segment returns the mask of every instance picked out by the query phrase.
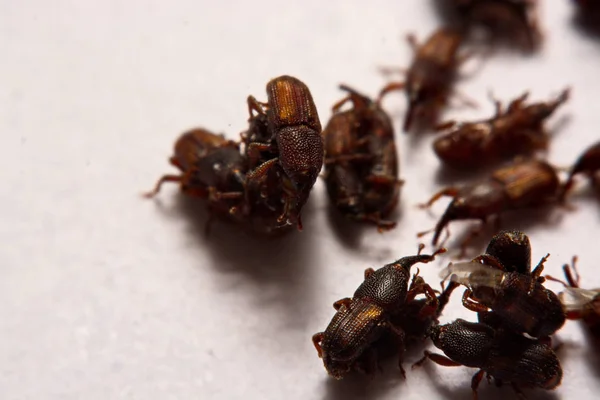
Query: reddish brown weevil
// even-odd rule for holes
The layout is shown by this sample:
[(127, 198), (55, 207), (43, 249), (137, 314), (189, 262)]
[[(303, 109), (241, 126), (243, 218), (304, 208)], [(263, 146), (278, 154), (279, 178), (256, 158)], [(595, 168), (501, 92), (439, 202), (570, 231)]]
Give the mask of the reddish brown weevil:
[[(442, 231), (453, 220), (478, 219), (485, 223), (488, 217), (512, 210), (524, 209), (549, 203), (557, 200), (560, 184), (556, 170), (546, 162), (534, 160), (516, 162), (511, 165), (497, 169), (487, 178), (479, 182), (462, 187), (450, 187), (443, 189), (434, 195), (423, 207), (429, 207), (442, 196), (449, 196), (453, 198), (435, 228), (432, 243), (436, 245)], [(418, 234), (422, 236), (429, 231)]]
[(582, 320), (586, 325), (594, 336), (600, 337), (600, 289), (584, 289), (580, 287), (580, 276), (576, 268), (577, 257), (573, 257), (571, 266), (567, 265), (562, 266), (566, 279), (566, 283), (550, 276), (546, 276), (550, 280), (557, 281), (563, 284), (567, 289), (559, 294), (559, 298), (564, 307), (567, 319), (576, 320)]
[(415, 54), (411, 65), (408, 69), (405, 82), (391, 82), (381, 90), (380, 97), (391, 91), (405, 89), (408, 101), (408, 107), (403, 126), (405, 132), (409, 131), (416, 116), (422, 123), (427, 119), (435, 120), (439, 109), (446, 104), (452, 89), (452, 85), (457, 76), (457, 67), (467, 58), (458, 56), (458, 51), (463, 39), (462, 32), (449, 28), (442, 28), (433, 33), (424, 44), (419, 45), (414, 36), (408, 35), (408, 41)]
[(302, 229), (300, 213), (305, 203), (322, 167), (324, 154), (320, 120), (311, 94), (307, 86), (299, 80), (290, 76), (280, 76), (268, 82), (266, 88), (268, 100), (267, 104), (258, 102), (253, 96), (248, 96), (248, 104), (250, 115), (250, 119), (254, 118), (253, 111), (267, 116), (268, 128), (272, 135), (269, 141), (265, 143), (252, 143), (248, 150), (249, 155), (252, 163), (260, 158), (260, 152), (264, 151), (277, 153), (278, 157), (270, 159), (249, 172), (247, 176), (248, 180), (261, 179), (271, 168), (281, 168), (284, 173), (283, 185), (286, 196), (284, 213), (280, 216), (280, 220), (294, 222)]
[(502, 37), (519, 41), (530, 50), (534, 50), (539, 44), (542, 38), (536, 19), (536, 0), (452, 0), (455, 4), (456, 8), (466, 25), (479, 26), (486, 28), (494, 37)]
[(571, 170), (568, 178), (561, 192), (561, 200), (564, 200), (567, 194), (571, 189), (574, 183), (574, 176), (582, 173), (588, 176), (593, 184), (600, 189), (600, 142), (597, 142), (586, 150), (577, 160)]
[(504, 382), (510, 383), (515, 391), (522, 397), (521, 388), (539, 388), (547, 390), (552, 390), (559, 386), (562, 380), (562, 369), (558, 358), (550, 346), (539, 340), (532, 340), (520, 335), (505, 331), (495, 330), (491, 327), (481, 323), (468, 322), (462, 319), (458, 319), (451, 323), (433, 327), (430, 332), (430, 336), (435, 346), (444, 352), (446, 356), (425, 351), (423, 358), (412, 366), (413, 368), (421, 365), (428, 359), (442, 366), (463, 366), (480, 369), (472, 378), (471, 386), (474, 400), (478, 398), (477, 393), (478, 387), (485, 374), (490, 378), (494, 378), (498, 386)]
[(463, 296), (463, 305), (468, 309), (479, 313), (481, 318), (491, 311), (501, 323), (502, 327), (517, 333), (526, 333), (533, 337), (542, 338), (550, 336), (564, 325), (565, 317), (561, 303), (556, 294), (543, 286), (544, 279), (541, 275), (547, 255), (531, 273), (507, 272), (502, 264), (498, 263), (484, 264), (491, 260), (478, 258), (470, 262), (450, 264), (443, 273), (453, 282), (462, 284), (467, 287)]
[(169, 161), (183, 173), (179, 175), (165, 175), (160, 178), (153, 191), (145, 194), (146, 197), (153, 197), (159, 192), (163, 182), (179, 182), (182, 193), (207, 199), (210, 208), (218, 214), (231, 216), (230, 209), (240, 203), (243, 199), (245, 176), (245, 163), (240, 153), (237, 143), (227, 140), (221, 135), (217, 135), (199, 127), (182, 134), (176, 142), (174, 148), (174, 154)]
[[(336, 313), (325, 331), (313, 335), (312, 341), (329, 374), (336, 379), (340, 379), (356, 366), (357, 362), (385, 332), (392, 332), (397, 336), (399, 341), (404, 342), (405, 334), (402, 329), (391, 322), (392, 317), (401, 313), (405, 305), (413, 301), (418, 294), (424, 294), (433, 310), (437, 309), (438, 300), (433, 289), (423, 281), (408, 290), (410, 278), (410, 268), (417, 263), (427, 263), (433, 261), (436, 255), (446, 251), (441, 249), (430, 255), (419, 255), (404, 257), (377, 270), (369, 268), (365, 271), (365, 279), (355, 292), (352, 298), (344, 298), (334, 303)], [(400, 364), (401, 369), (402, 357), (401, 353)]]
[(544, 120), (550, 117), (559, 106), (568, 100), (569, 90), (565, 89), (558, 97), (548, 102), (525, 105), (528, 96), (527, 92), (511, 102), (504, 111), (499, 101), (495, 100), (496, 112), (493, 117), (486, 120), (456, 124), (453, 120), (440, 125), (437, 130), (451, 129), (447, 134), (435, 140), (433, 146), (438, 158), (447, 165), (458, 168), (474, 168), (492, 164), (519, 155), (528, 155), (540, 150), (546, 150), (548, 145), (549, 137), (543, 126)]
[[(326, 156), (325, 163), (325, 178), (330, 199), (344, 215), (355, 220), (373, 222), (381, 230), (393, 228), (396, 223), (383, 219), (391, 213), (398, 202), (400, 186), (402, 182), (398, 178), (398, 160), (392, 124), (388, 115), (380, 106), (380, 102), (372, 100), (345, 85), (340, 85), (349, 94), (333, 107), (334, 114), (323, 132)], [(353, 108), (339, 113), (339, 109), (348, 101), (352, 101)]]

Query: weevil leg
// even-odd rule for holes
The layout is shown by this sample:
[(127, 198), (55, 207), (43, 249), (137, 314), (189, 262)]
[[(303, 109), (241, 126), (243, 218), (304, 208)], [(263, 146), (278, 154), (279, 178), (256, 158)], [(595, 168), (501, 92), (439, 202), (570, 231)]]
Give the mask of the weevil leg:
[(463, 365), (452, 360), (445, 356), (438, 354), (430, 352), (426, 350), (424, 352), (424, 356), (419, 360), (412, 365), (411, 369), (415, 369), (423, 365), (424, 362), (428, 359), (435, 363), (439, 365), (450, 367), (459, 366)]
[(437, 310), (436, 312), (438, 316), (441, 315), (441, 314), (445, 307), (448, 303), (451, 296), (454, 290), (460, 286), (461, 285), (455, 282), (449, 282), (445, 289), (444, 288), (442, 292), (438, 297), (438, 305)]
[(367, 215), (363, 217), (366, 220), (375, 224), (379, 233), (383, 233), (387, 231), (389, 231), (395, 228), (397, 224), (396, 222), (382, 219), (380, 218), (379, 214), (376, 216)]
[(274, 158), (261, 164), (257, 167), (251, 171), (247, 173), (246, 177), (246, 181), (252, 181), (264, 177), (270, 169), (276, 167), (278, 162), (278, 158)]
[(442, 197), (445, 196), (452, 197), (456, 197), (458, 194), (458, 188), (454, 188), (450, 187), (452, 188), (447, 188), (443, 189), (435, 194), (425, 203), (419, 204), (418, 207), (422, 209), (425, 209), (430, 207), (438, 200)]
[(556, 282), (561, 284), (566, 287), (571, 287), (568, 283), (564, 281), (554, 277), (550, 275), (545, 275), (544, 277), (546, 280)]
[(377, 105), (381, 104), (383, 98), (388, 94), (393, 91), (398, 91), (403, 90), (405, 86), (405, 82), (391, 82), (387, 84), (380, 90), (380, 91), (378, 96), (376, 100)]
[(473, 392), (473, 396), (474, 400), (477, 400), (478, 396), (477, 394), (477, 390), (482, 379), (483, 379), (485, 372), (482, 370), (480, 370), (472, 377), (471, 386)]
[(170, 182), (172, 182), (181, 183), (183, 178), (181, 175), (164, 175), (159, 179), (155, 185), (154, 189), (148, 192), (146, 192), (142, 193), (142, 196), (146, 198), (151, 198), (155, 196), (159, 193), (163, 183)]
[(576, 266), (578, 260), (578, 256), (573, 256), (571, 263), (571, 268), (567, 264), (563, 266), (563, 270), (568, 283), (575, 288), (579, 288), (580, 276)]
[(250, 167), (253, 168), (258, 162), (260, 158), (262, 152), (271, 151), (273, 147), (267, 143), (261, 143), (253, 142), (248, 146), (247, 151), (249, 162)]
[(457, 122), (453, 120), (451, 120), (435, 125), (433, 128), (433, 130), (437, 132), (442, 131), (444, 131), (452, 128), (457, 125)]
[(531, 274), (531, 275), (533, 279), (534, 280), (540, 277), (544, 269), (544, 264), (550, 256), (549, 252), (548, 254), (541, 259), (538, 264), (533, 270)]
[(495, 110), (495, 114), (493, 118), (497, 118), (501, 116), (503, 112), (502, 102), (494, 96), (492, 89), (488, 90), (488, 97), (490, 101), (494, 104)]
[(523, 103), (526, 101), (529, 96), (529, 91), (525, 91), (521, 96), (514, 100), (510, 102), (507, 109), (507, 113), (511, 113), (521, 109), (523, 107)]
[(528, 398), (525, 395), (518, 386), (517, 384), (511, 382), (511, 386), (514, 391), (519, 399), (524, 400)]
[(398, 364), (402, 377), (406, 380), (406, 374), (402, 364), (404, 360), (404, 354), (406, 349), (405, 345), (406, 335), (404, 331), (400, 328), (392, 324), (391, 322), (384, 323), (394, 334), (396, 338), (398, 345)]
[(565, 314), (566, 319), (573, 320), (579, 320), (583, 318), (583, 312), (579, 310), (573, 310), (571, 311), (567, 311)]
[(356, 362), (354, 366), (356, 370), (366, 375), (371, 379), (373, 379), (374, 375), (377, 370), (384, 372), (379, 364), (377, 351), (374, 347), (370, 347), (364, 351), (360, 361)]
[(344, 298), (334, 302), (333, 306), (336, 311), (338, 311), (342, 306), (346, 306), (348, 309), (352, 301), (352, 299), (350, 298)]
[(471, 297), (472, 295), (472, 290), (467, 288), (463, 294), (462, 301), (463, 306), (468, 309), (475, 312), (486, 312), (488, 311), (488, 307), (479, 303), (475, 302)]
[(250, 121), (253, 117), (254, 119), (253, 112), (254, 111), (255, 111), (259, 114), (265, 114), (265, 108), (268, 107), (268, 103), (259, 102), (254, 96), (250, 95), (247, 99), (248, 110), (249, 114), (249, 119)]
[(364, 272), (364, 279), (366, 279), (370, 277), (375, 271), (373, 268), (366, 268)]
[(349, 94), (334, 104), (331, 109), (333, 114), (339, 111), (344, 104), (351, 100), (352, 96)]
[(413, 301), (417, 295), (421, 294), (425, 295), (428, 303), (431, 302), (435, 303), (437, 308), (438, 299), (435, 292), (431, 286), (426, 283), (416, 285), (413, 289), (412, 289), (407, 292), (406, 298), (405, 302), (407, 303)]
[(365, 180), (369, 183), (377, 185), (388, 186), (392, 186), (397, 184), (399, 180), (392, 176), (384, 175), (372, 175), (374, 174), (367, 176)]
[(233, 200), (240, 199), (244, 197), (244, 193), (242, 192), (219, 192), (216, 188), (211, 186), (208, 190), (208, 200), (211, 201), (219, 201), (224, 199), (227, 200)]
[(318, 353), (319, 358), (322, 358), (322, 348), (320, 343), (322, 342), (324, 336), (324, 332), (320, 332), (315, 334), (312, 336), (312, 342)]
[(419, 313), (419, 317), (426, 318), (435, 315), (438, 309), (440, 304), (435, 292), (431, 286), (425, 283), (423, 286), (424, 290), (424, 294), (426, 298), (425, 304)]
[(425, 283), (424, 279), (420, 276), (419, 277), (420, 270), (421, 269), (417, 268), (417, 272), (415, 274), (414, 273), (409, 287), (409, 291), (412, 290), (418, 286), (421, 285), (425, 284)]

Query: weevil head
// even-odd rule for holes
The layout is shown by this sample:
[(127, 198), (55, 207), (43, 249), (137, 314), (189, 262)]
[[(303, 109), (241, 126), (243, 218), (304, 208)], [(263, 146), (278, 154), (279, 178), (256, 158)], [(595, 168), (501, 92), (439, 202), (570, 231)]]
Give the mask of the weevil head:
[(299, 126), (291, 126), (281, 129), (277, 134), (277, 143), (279, 151), (279, 162), (283, 170), (292, 183), (296, 192), (308, 192), (314, 184), (323, 165), (324, 153), (323, 141), (320, 133), (306, 126), (301, 125)]

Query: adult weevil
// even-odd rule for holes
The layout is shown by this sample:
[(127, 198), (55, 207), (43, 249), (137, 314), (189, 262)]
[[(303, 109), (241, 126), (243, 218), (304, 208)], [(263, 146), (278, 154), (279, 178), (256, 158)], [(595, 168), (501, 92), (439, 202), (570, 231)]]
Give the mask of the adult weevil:
[(452, 85), (457, 76), (457, 67), (467, 58), (459, 56), (458, 51), (463, 39), (463, 32), (450, 28), (442, 28), (433, 33), (424, 44), (419, 45), (413, 35), (408, 35), (408, 41), (414, 53), (413, 61), (407, 72), (405, 82), (391, 82), (382, 89), (380, 97), (391, 91), (405, 89), (408, 102), (408, 109), (404, 121), (403, 128), (405, 132), (409, 131), (416, 116), (422, 122), (428, 119), (435, 120), (439, 109), (446, 104), (451, 91)]
[(453, 282), (459, 283), (467, 287), (463, 296), (463, 304), (467, 309), (480, 313), (486, 313), (491, 310), (502, 322), (502, 326), (518, 333), (526, 333), (532, 337), (543, 338), (550, 336), (564, 325), (565, 315), (560, 301), (556, 294), (542, 285), (546, 278), (541, 276), (544, 262), (548, 256), (547, 255), (529, 275), (517, 272), (506, 272), (501, 264), (487, 265), (476, 259), (471, 262), (451, 264), (442, 273)]
[(528, 155), (540, 150), (546, 150), (548, 145), (549, 137), (543, 126), (544, 120), (550, 117), (559, 106), (568, 100), (569, 94), (569, 89), (565, 89), (559, 96), (550, 101), (526, 105), (527, 92), (511, 102), (505, 110), (499, 100), (494, 100), (496, 109), (494, 116), (486, 120), (456, 124), (453, 120), (438, 126), (438, 130), (451, 129), (448, 133), (434, 141), (433, 148), (439, 159), (447, 165), (457, 168), (475, 168), (496, 163), (505, 159), (520, 155)]
[(145, 197), (154, 197), (160, 190), (163, 183), (168, 182), (174, 182), (179, 183), (182, 193), (207, 199), (209, 207), (218, 214), (231, 216), (230, 209), (243, 201), (245, 174), (245, 162), (239, 151), (239, 147), (237, 143), (227, 140), (221, 135), (215, 134), (201, 128), (187, 131), (179, 137), (174, 146), (174, 155), (169, 159), (170, 163), (181, 171), (180, 175), (167, 174), (161, 177), (152, 191), (145, 194)]
[[(390, 331), (395, 334), (400, 342), (404, 342), (405, 333), (391, 322), (392, 317), (401, 313), (406, 304), (414, 300), (418, 294), (424, 294), (434, 310), (438, 301), (434, 291), (428, 284), (421, 282), (409, 290), (410, 268), (417, 263), (427, 263), (433, 261), (437, 255), (446, 251), (441, 248), (431, 255), (421, 255), (421, 245), (417, 255), (404, 257), (377, 270), (370, 268), (365, 270), (364, 281), (355, 292), (352, 298), (344, 298), (333, 303), (336, 313), (325, 331), (313, 335), (312, 340), (320, 358), (322, 358), (326, 369), (333, 378), (340, 379), (355, 367), (357, 362), (383, 334)], [(401, 353), (399, 362), (402, 373), (402, 355)]]
[(560, 197), (564, 201), (568, 192), (571, 190), (574, 183), (574, 177), (577, 175), (582, 173), (588, 176), (593, 184), (600, 190), (600, 142), (597, 142), (588, 148), (576, 161), (570, 172), (569, 176), (563, 187)]
[(280, 76), (269, 81), (266, 86), (268, 103), (260, 103), (253, 96), (249, 96), (247, 101), (251, 120), (254, 118), (253, 111), (267, 116), (268, 128), (272, 135), (269, 141), (265, 143), (253, 143), (247, 148), (252, 163), (259, 159), (261, 151), (274, 152), (279, 155), (263, 163), (249, 172), (247, 176), (248, 180), (259, 179), (266, 174), (273, 168), (281, 168), (284, 173), (283, 185), (286, 196), (284, 213), (279, 217), (280, 221), (296, 222), (300, 230), (302, 227), (300, 213), (309, 196), (311, 190), (322, 167), (324, 154), (320, 120), (311, 94), (307, 86), (299, 80), (290, 76)]
[[(374, 101), (345, 85), (339, 87), (349, 94), (333, 106), (334, 114), (323, 132), (326, 156), (325, 163), (325, 176), (329, 197), (339, 210), (346, 216), (353, 219), (375, 223), (380, 230), (393, 228), (396, 223), (383, 219), (391, 213), (398, 202), (400, 186), (403, 182), (398, 179), (398, 160), (392, 124), (388, 115), (380, 106), (380, 100)], [(353, 108), (342, 112), (338, 111), (348, 101), (352, 102)]]
[(413, 365), (413, 368), (421, 365), (428, 359), (442, 366), (463, 366), (480, 369), (472, 378), (471, 385), (474, 400), (478, 398), (477, 391), (479, 385), (485, 374), (495, 380), (499, 386), (504, 382), (509, 382), (517, 393), (522, 396), (521, 388), (539, 388), (551, 391), (560, 385), (562, 378), (562, 369), (559, 361), (552, 348), (542, 341), (529, 339), (521, 335), (505, 331), (498, 331), (484, 324), (469, 322), (462, 319), (458, 319), (453, 322), (445, 325), (434, 326), (430, 331), (430, 336), (435, 346), (444, 352), (445, 356), (425, 351), (423, 358)]
[[(510, 165), (497, 169), (487, 178), (476, 183), (460, 187), (447, 187), (437, 193), (425, 204), (420, 207), (427, 208), (443, 196), (449, 196), (453, 199), (434, 229), (432, 244), (436, 245), (443, 229), (453, 220), (480, 219), (484, 224), (488, 217), (512, 210), (524, 209), (549, 203), (557, 200), (560, 184), (556, 170), (548, 163), (538, 160), (529, 160), (527, 161), (518, 161)], [(419, 233), (421, 237), (430, 231)], [(463, 243), (463, 253), (465, 244)]]
[(501, 37), (521, 42), (524, 48), (531, 50), (536, 49), (541, 41), (542, 36), (539, 29), (536, 17), (536, 13), (535, 0), (452, 0), (455, 4), (456, 8), (464, 23), (471, 26), (480, 26), (487, 30), (496, 38)]
[(546, 276), (547, 279), (560, 282), (566, 287), (565, 291), (559, 293), (559, 298), (564, 307), (567, 319), (576, 320), (582, 320), (594, 336), (600, 337), (600, 289), (584, 289), (580, 287), (580, 276), (576, 268), (577, 257), (573, 257), (571, 267), (567, 264), (563, 266), (566, 282), (557, 279), (550, 276)]

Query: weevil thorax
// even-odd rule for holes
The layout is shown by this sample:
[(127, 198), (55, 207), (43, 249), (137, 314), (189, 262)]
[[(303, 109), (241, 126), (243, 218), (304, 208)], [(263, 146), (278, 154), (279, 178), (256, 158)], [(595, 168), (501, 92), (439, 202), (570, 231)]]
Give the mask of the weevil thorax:
[(466, 366), (473, 367), (482, 367), (486, 362), (493, 343), (494, 333), (493, 329), (483, 324), (468, 322), (462, 319), (458, 319), (451, 323), (435, 327), (431, 331), (430, 336), (435, 346), (444, 352), (449, 358)]
[(410, 279), (410, 270), (413, 265), (419, 262), (428, 262), (434, 259), (431, 255), (417, 255), (402, 258), (379, 269), (374, 271), (371, 275), (367, 277), (354, 293), (354, 298), (363, 299), (367, 300), (381, 307), (388, 312), (395, 312), (405, 304), (406, 296)]
[(406, 297), (410, 275), (409, 271), (403, 268), (398, 268), (396, 262), (385, 266), (375, 271), (368, 277), (363, 282), (354, 293), (354, 298), (363, 299), (378, 305), (387, 311), (394, 311), (403, 305)]

